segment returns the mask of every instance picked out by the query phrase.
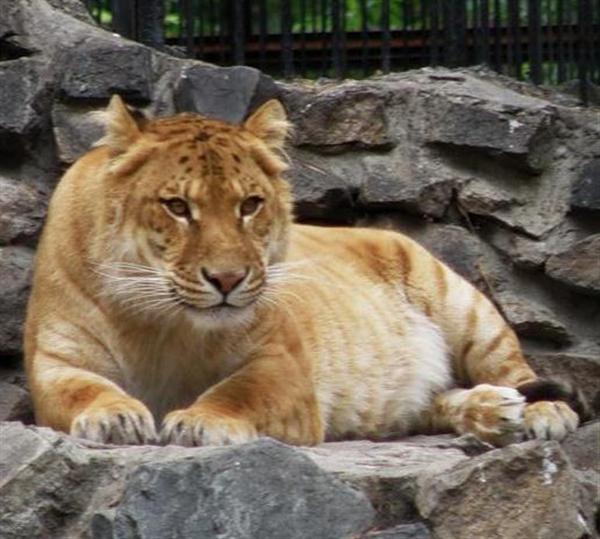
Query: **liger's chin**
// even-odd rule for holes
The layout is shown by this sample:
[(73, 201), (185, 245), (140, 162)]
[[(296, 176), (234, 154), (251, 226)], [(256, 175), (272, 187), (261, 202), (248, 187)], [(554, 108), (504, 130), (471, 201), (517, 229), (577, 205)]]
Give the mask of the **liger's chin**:
[(203, 330), (217, 330), (238, 329), (251, 324), (254, 319), (256, 311), (256, 304), (253, 302), (247, 305), (238, 307), (229, 305), (221, 305), (205, 308), (198, 308), (187, 304), (184, 309), (183, 314), (196, 328)]

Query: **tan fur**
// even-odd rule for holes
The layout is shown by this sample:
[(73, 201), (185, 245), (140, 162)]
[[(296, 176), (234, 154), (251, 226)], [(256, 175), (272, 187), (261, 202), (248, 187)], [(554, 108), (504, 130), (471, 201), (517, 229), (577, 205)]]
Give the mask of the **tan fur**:
[[(397, 436), (414, 430), (472, 432), (491, 443), (504, 444), (527, 429), (537, 436), (560, 437), (577, 425), (576, 416), (569, 408), (543, 402), (527, 407), (513, 388), (536, 377), (523, 359), (516, 337), (487, 298), (416, 243), (401, 234), (364, 229), (322, 228), (292, 224), (290, 188), (281, 176), (286, 167), (281, 153), (288, 126), (282, 106), (276, 101), (267, 102), (240, 127), (190, 114), (140, 123), (135, 121), (117, 96), (106, 113), (107, 131), (99, 146), (80, 159), (64, 176), (54, 194), (39, 250), (26, 327), (27, 368), (38, 422), (79, 436), (116, 443), (172, 442), (187, 445), (236, 443), (267, 435), (295, 444), (315, 444), (327, 439)], [(220, 286), (230, 287), (241, 279), (226, 298), (232, 305), (222, 308)], [(451, 389), (458, 384), (475, 386), (468, 390)]]

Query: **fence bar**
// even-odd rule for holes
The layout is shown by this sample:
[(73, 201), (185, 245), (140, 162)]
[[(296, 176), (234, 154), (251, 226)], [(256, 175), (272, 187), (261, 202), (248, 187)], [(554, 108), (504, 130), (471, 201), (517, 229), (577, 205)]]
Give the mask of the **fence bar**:
[(259, 34), (258, 43), (259, 65), (260, 69), (265, 70), (266, 68), (266, 52), (267, 44), (268, 24), (268, 20), (266, 4), (266, 0), (258, 0), (258, 30)]
[(341, 9), (340, 0), (332, 0), (331, 5), (332, 37), (332, 45), (331, 47), (333, 76), (340, 79), (343, 75), (342, 48), (341, 23)]
[(439, 30), (440, 26), (440, 11), (439, 0), (432, 0), (431, 5), (430, 34), (430, 62), (434, 67), (440, 63), (439, 45), (440, 38), (440, 34)]
[(294, 73), (294, 59), (293, 44), (292, 27), (293, 23), (291, 1), (289, 0), (282, 0), (281, 21), (282, 49), (283, 75), (287, 78), (293, 77)]
[(381, 41), (382, 39), (381, 48), (381, 68), (384, 73), (389, 73), (391, 68), (391, 62), (390, 53), (391, 49), (390, 14), (390, 0), (382, 0), (381, 13)]
[(513, 70), (512, 75), (521, 81), (522, 77), (522, 66), (523, 62), (522, 49), (522, 42), (519, 0), (508, 0), (508, 14), (510, 30), (511, 47), (513, 52), (512, 59)]
[(307, 11), (306, 0), (299, 0), (300, 4), (299, 14), (300, 18), (300, 71), (303, 77), (306, 72), (306, 34), (307, 30), (306, 19)]
[(360, 0), (361, 35), (362, 46), (361, 49), (361, 69), (364, 75), (368, 75), (369, 71), (368, 61), (369, 59), (369, 34), (368, 11), (367, 0)]
[(578, 44), (578, 75), (580, 86), (580, 96), (583, 104), (587, 105), (589, 101), (590, 86), (589, 73), (590, 69), (589, 60), (589, 55), (592, 44), (591, 33), (591, 25), (593, 13), (592, 9), (591, 0), (579, 0), (579, 10), (578, 25), (579, 29)]
[(199, 56), (199, 57), (203, 57), (204, 53), (205, 29), (205, 17), (204, 0), (198, 0), (197, 4), (198, 26), (198, 43), (195, 49), (195, 54)]
[[(112, 30), (124, 37), (131, 39), (135, 39), (136, 35), (136, 27), (135, 22), (136, 8), (134, 0), (113, 0), (112, 5)], [(96, 19), (99, 24), (101, 22), (102, 6), (103, 8), (102, 2), (98, 2), (97, 5)]]
[(482, 39), (482, 44), (483, 54), (482, 61), (488, 65), (490, 64), (490, 30), (489, 19), (490, 15), (489, 10), (489, 0), (481, 0), (481, 13)]
[(185, 43), (186, 51), (188, 55), (195, 55), (194, 46), (194, 35), (193, 26), (194, 20), (193, 11), (192, 0), (183, 0), (183, 19), (182, 23), (184, 28), (185, 34)]
[(456, 67), (466, 64), (466, 41), (465, 37), (466, 23), (466, 11), (464, 1), (449, 1), (443, 3), (444, 7), (444, 20), (446, 47), (445, 63), (451, 67)]
[(243, 65), (245, 61), (245, 0), (231, 0), (230, 6), (230, 10), (232, 14), (231, 28), (232, 46), (232, 61), (234, 65)]
[(535, 84), (541, 84), (542, 80), (542, 60), (541, 37), (541, 23), (540, 0), (528, 0), (528, 18), (529, 40), (529, 52), (530, 74), (531, 81)]
[(325, 51), (326, 51), (329, 40), (329, 35), (327, 31), (328, 9), (327, 0), (321, 0), (320, 7), (321, 35), (322, 40), (321, 45), (321, 74), (326, 75), (328, 71), (328, 56)]

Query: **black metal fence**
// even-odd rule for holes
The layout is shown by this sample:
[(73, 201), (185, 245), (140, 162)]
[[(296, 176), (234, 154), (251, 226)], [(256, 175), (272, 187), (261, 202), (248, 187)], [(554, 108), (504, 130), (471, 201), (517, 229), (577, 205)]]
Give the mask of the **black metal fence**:
[(600, 0), (248, 0), (86, 0), (89, 8), (98, 21), (127, 36), (154, 45), (166, 44), (179, 46), (190, 56), (221, 65), (252, 65), (275, 76), (292, 77), (362, 77), (379, 71), (383, 73), (431, 65), (459, 66), (485, 64), (504, 74), (536, 83), (556, 84), (572, 80), (579, 80), (583, 99), (587, 101), (590, 83), (600, 83)]

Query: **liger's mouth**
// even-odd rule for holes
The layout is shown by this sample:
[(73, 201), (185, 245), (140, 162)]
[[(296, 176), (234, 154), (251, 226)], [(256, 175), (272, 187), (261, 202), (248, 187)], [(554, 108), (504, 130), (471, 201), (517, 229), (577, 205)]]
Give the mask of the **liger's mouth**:
[(195, 312), (197, 312), (209, 314), (214, 313), (239, 312), (252, 304), (256, 301), (254, 300), (248, 304), (239, 306), (229, 303), (225, 300), (219, 303), (204, 307), (194, 304), (184, 299), (180, 299), (180, 303), (182, 306)]

